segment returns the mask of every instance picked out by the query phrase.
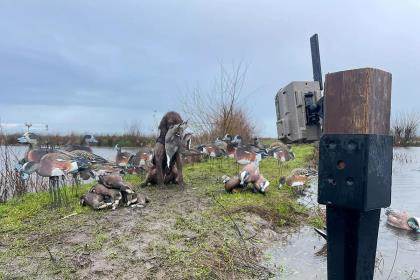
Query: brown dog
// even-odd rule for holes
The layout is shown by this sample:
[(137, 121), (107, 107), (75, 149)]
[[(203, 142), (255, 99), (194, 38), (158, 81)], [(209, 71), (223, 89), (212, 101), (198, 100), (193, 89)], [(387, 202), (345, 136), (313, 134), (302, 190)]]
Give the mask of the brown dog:
[(162, 119), (159, 125), (159, 136), (156, 141), (154, 149), (154, 154), (152, 162), (154, 167), (150, 169), (145, 184), (150, 183), (154, 183), (155, 180), (158, 185), (162, 185), (167, 182), (173, 181), (173, 177), (176, 176), (175, 181), (183, 188), (184, 186), (182, 170), (182, 161), (180, 153), (176, 153), (174, 156), (174, 161), (176, 165), (176, 170), (174, 164), (168, 167), (167, 164), (167, 158), (165, 148), (165, 138), (167, 133), (170, 128), (176, 125), (183, 123), (181, 116), (177, 113), (172, 111), (165, 114)]

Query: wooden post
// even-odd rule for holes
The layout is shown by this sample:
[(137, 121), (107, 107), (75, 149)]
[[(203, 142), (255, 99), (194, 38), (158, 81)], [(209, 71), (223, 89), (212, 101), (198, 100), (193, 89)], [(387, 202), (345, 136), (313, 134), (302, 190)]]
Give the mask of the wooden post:
[[(319, 203), (327, 205), (328, 272), (328, 279), (373, 279), (380, 212), (380, 207), (389, 206), (390, 202), (390, 167), (392, 160), (392, 147), (389, 140), (390, 122), (391, 88), (392, 77), (390, 73), (381, 70), (370, 68), (359, 69), (326, 74), (324, 100), (324, 135), (319, 146), (324, 145), (320, 152)], [(384, 184), (376, 185), (370, 177), (373, 173), (376, 178), (388, 177)], [(331, 161), (322, 167), (322, 160)], [(337, 151), (336, 145), (341, 145)], [(376, 191), (377, 196), (371, 194)], [(386, 162), (383, 167), (381, 162)], [(341, 159), (336, 163), (337, 158)]]

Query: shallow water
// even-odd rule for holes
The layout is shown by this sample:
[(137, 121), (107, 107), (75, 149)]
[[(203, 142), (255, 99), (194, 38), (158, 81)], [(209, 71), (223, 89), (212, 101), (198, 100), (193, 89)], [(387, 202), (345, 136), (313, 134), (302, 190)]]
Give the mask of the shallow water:
[[(304, 226), (285, 240), (274, 244), (266, 252), (266, 265), (273, 268), (276, 274), (276, 279), (326, 279), (327, 268), (325, 256), (317, 256), (316, 253), (325, 245), (325, 241), (309, 227)], [(378, 267), (375, 271), (375, 279), (389, 279), (402, 279), (420, 279), (420, 235), (392, 228), (386, 224), (386, 217), (382, 209), (377, 248)], [(391, 208), (398, 210), (404, 210), (413, 215), (420, 216), (420, 147), (411, 148), (394, 148), (394, 154), (392, 188), (392, 201)], [(305, 204), (311, 201), (316, 201), (316, 184), (313, 184), (311, 195), (303, 199)], [(395, 257), (394, 267), (391, 271)]]

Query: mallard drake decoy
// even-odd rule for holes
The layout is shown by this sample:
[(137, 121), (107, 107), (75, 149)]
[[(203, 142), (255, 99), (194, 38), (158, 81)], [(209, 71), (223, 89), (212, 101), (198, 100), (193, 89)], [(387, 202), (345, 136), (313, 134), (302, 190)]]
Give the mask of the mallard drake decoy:
[(91, 153), (93, 152), (91, 146), (89, 146), (93, 143), (99, 143), (93, 135), (85, 135), (82, 140), (80, 144), (69, 144), (63, 147), (63, 150), (71, 152), (71, 151), (78, 150), (83, 150), (87, 151)]
[(112, 203), (110, 202), (105, 202), (104, 196), (101, 195), (96, 193), (90, 192), (87, 193), (81, 196), (80, 200), (80, 204), (83, 206), (88, 205), (92, 207), (93, 209), (98, 210), (107, 208), (112, 206)]

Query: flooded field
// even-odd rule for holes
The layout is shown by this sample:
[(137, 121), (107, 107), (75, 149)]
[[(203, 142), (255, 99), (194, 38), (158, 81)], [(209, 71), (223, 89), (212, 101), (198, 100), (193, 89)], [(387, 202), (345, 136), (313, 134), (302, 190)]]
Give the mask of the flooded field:
[[(303, 226), (295, 232), (286, 234), (282, 240), (275, 243), (265, 252), (264, 264), (272, 268), (275, 273), (277, 279), (326, 279), (326, 255), (319, 254), (326, 242), (316, 234), (311, 227)], [(377, 255), (378, 261), (374, 279), (420, 279), (420, 236), (391, 228), (386, 223), (386, 217), (382, 211), (379, 233)], [(420, 216), (420, 148), (398, 148), (394, 149), (392, 198), (392, 208), (398, 210), (404, 210), (414, 215)], [(116, 152), (113, 148), (103, 147), (93, 147), (95, 153), (109, 160), (114, 160)], [(316, 179), (307, 197), (302, 198), (302, 203), (310, 205), (316, 203)], [(15, 155), (20, 157), (24, 154), (26, 146), (13, 147)], [(127, 148), (126, 151), (136, 152), (136, 148)], [(394, 258), (395, 263), (393, 268)]]
[[(288, 234), (282, 241), (275, 244), (266, 251), (266, 263), (276, 271), (277, 279), (326, 279), (327, 263), (326, 256), (317, 254), (325, 244), (325, 240), (315, 233), (313, 229), (305, 226), (292, 234)], [(375, 279), (420, 279), (420, 234), (410, 233), (392, 228), (386, 224), (386, 217), (382, 209), (379, 232), (377, 254), (378, 263), (375, 273)], [(392, 197), (391, 209), (404, 210), (416, 216), (420, 216), (420, 147), (394, 149)], [(311, 193), (302, 200), (305, 204), (312, 201), (316, 201), (316, 181), (311, 188)], [(395, 259), (395, 263), (393, 269), (392, 267)]]

